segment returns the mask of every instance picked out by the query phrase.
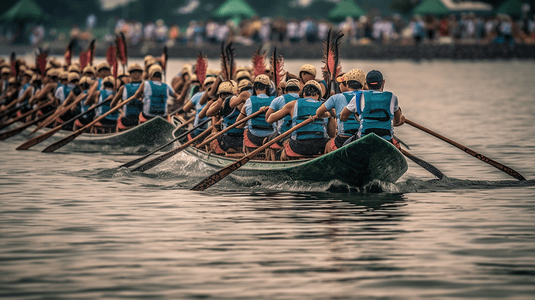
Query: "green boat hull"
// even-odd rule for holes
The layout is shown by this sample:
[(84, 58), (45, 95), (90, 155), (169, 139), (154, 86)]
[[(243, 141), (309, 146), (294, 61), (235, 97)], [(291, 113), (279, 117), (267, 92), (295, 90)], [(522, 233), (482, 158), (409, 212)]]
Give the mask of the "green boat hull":
[[(94, 134), (84, 133), (58, 151), (77, 152), (131, 154), (145, 154), (158, 147), (168, 142), (172, 139), (172, 134), (175, 126), (164, 119), (160, 117), (156, 117), (146, 122), (122, 132), (105, 134)], [(42, 144), (49, 145), (58, 140), (71, 134), (71, 131), (60, 131)], [(21, 136), (27, 135), (36, 127), (32, 126), (24, 131)], [(34, 136), (41, 134), (49, 130), (47, 129), (40, 129)]]
[[(374, 180), (394, 183), (407, 171), (408, 165), (403, 155), (390, 143), (374, 134), (370, 134), (346, 146), (322, 156), (311, 159), (294, 160), (281, 162), (277, 161), (267, 161), (251, 160), (235, 172), (239, 175), (250, 176), (267, 176), (271, 179), (282, 180), (329, 181), (336, 180), (354, 186), (362, 186)], [(207, 153), (194, 147), (188, 147), (185, 152), (196, 157), (204, 163), (219, 170), (237, 160), (235, 159)]]

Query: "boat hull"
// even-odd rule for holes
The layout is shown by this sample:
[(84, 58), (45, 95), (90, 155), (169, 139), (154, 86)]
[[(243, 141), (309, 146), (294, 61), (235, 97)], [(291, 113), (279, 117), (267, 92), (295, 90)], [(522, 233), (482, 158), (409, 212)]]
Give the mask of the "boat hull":
[[(281, 162), (277, 161), (268, 161), (252, 160), (236, 171), (238, 175), (253, 176), (267, 176), (273, 180), (331, 181), (336, 180), (354, 186), (362, 186), (374, 180), (394, 183), (407, 171), (408, 165), (403, 155), (390, 143), (374, 134), (370, 134), (346, 146), (322, 156), (311, 159), (294, 160)], [(185, 152), (196, 157), (204, 163), (219, 170), (237, 160), (235, 159), (207, 153), (194, 147), (188, 147)]]
[[(122, 132), (105, 134), (94, 134), (84, 133), (57, 151), (78, 152), (87, 152), (91, 153), (98, 152), (103, 153), (138, 154), (145, 154), (157, 147), (168, 142), (172, 139), (172, 134), (175, 126), (164, 119), (160, 117), (156, 117), (146, 122)], [(72, 134), (72, 131), (61, 131), (58, 132), (46, 141), (41, 145), (49, 145), (58, 140)], [(28, 136), (35, 126), (32, 126), (21, 133), (21, 136)], [(40, 129), (33, 137), (48, 131), (50, 129)]]

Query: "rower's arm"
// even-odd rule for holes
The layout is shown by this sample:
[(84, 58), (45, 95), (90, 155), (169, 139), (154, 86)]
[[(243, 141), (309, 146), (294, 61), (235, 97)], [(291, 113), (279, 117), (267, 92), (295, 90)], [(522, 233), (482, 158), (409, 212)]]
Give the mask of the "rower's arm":
[(120, 98), (121, 100), (124, 92), (124, 86), (121, 86), (116, 94), (113, 99), (110, 105), (112, 107), (114, 107), (118, 102), (119, 104)]
[(287, 115), (291, 116), (295, 106), (296, 100), (295, 100), (288, 103), (282, 108), (278, 111), (273, 113), (268, 117), (266, 121), (271, 124), (283, 118)]
[(351, 114), (352, 114), (345, 106), (340, 114), (340, 120), (345, 122), (346, 121), (347, 121)]
[(271, 114), (273, 114), (275, 112), (273, 108), (268, 108), (267, 112), (266, 112), (265, 117), (266, 123), (267, 121), (267, 120)]
[(192, 109), (194, 108), (194, 105), (189, 99), (186, 104), (183, 107), (184, 112), (187, 113)]
[(325, 104), (322, 104), (317, 110), (316, 112), (316, 116), (319, 118), (323, 118), (327, 117), (325, 115), (327, 114), (325, 114), (327, 111), (327, 107), (326, 109)]
[(202, 119), (206, 117), (207, 115), (207, 113), (209, 109), (210, 108), (214, 101), (213, 100), (209, 100), (199, 114), (199, 119)]
[[(223, 100), (219, 98), (219, 99), (211, 103), (210, 107), (206, 109), (206, 116), (212, 117), (213, 116), (218, 115), (223, 105)], [(208, 104), (204, 107), (206, 108), (208, 105)]]
[(336, 136), (336, 120), (334, 117), (330, 116), (329, 119), (327, 126), (327, 132), (329, 136), (330, 137), (332, 138)]
[(405, 122), (405, 118), (402, 112), (401, 108), (399, 108), (394, 114), (394, 122), (393, 126), (395, 126), (395, 127), (403, 125)]
[(243, 92), (238, 95), (238, 96), (231, 99), (230, 103), (230, 107), (233, 108), (238, 106), (242, 103), (245, 103), (246, 100), (251, 97), (251, 95), (249, 91), (243, 91)]
[[(247, 117), (245, 105), (244, 105), (240, 111), (240, 113), (235, 121), (238, 122)], [(247, 123), (244, 123), (239, 125), (235, 128), (244, 128), (246, 124)]]

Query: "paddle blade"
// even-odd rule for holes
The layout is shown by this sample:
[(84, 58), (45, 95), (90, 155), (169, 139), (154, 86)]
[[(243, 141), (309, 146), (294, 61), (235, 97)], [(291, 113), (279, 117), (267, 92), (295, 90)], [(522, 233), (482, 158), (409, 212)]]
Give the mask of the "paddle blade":
[(443, 179), (445, 175), (437, 168), (429, 163), (413, 155), (407, 151), (403, 149), (399, 150), (408, 158), (423, 168), (431, 173), (439, 179)]
[(213, 174), (192, 188), (191, 189), (191, 190), (196, 191), (203, 191), (221, 180), (227, 176), (231, 173), (236, 170), (242, 166), (250, 160), (248, 157), (245, 157), (232, 164)]
[(29, 140), (17, 147), (16, 150), (26, 150), (38, 144), (47, 139), (54, 134), (60, 130), (62, 125), (58, 125), (53, 129)]
[(82, 134), (82, 132), (83, 131), (79, 130), (70, 135), (54, 143), (43, 150), (44, 153), (53, 152), (58, 149), (62, 147), (68, 143), (73, 140), (78, 136)]
[(52, 111), (51, 111), (46, 114), (41, 116), (38, 118), (23, 125), (13, 129), (0, 134), (0, 140), (4, 140), (17, 134), (21, 132), (30, 126), (40, 121), (49, 116), (54, 112)]

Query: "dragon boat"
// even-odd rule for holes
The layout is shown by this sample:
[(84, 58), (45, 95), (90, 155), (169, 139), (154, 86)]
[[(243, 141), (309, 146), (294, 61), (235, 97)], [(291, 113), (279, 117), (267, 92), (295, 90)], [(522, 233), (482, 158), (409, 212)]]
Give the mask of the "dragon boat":
[[(106, 133), (96, 134), (84, 133), (61, 149), (61, 151), (76, 152), (94, 152), (109, 153), (132, 154), (144, 154), (159, 146), (168, 142), (172, 139), (172, 133), (176, 126), (161, 117), (155, 117), (155, 118), (122, 132), (114, 133)], [(42, 144), (48, 145), (72, 133), (72, 131), (61, 130)], [(21, 133), (21, 136), (29, 137), (29, 133), (36, 127), (32, 126)], [(32, 137), (46, 132), (49, 129), (40, 129)]]
[[(394, 183), (407, 171), (408, 165), (404, 156), (395, 146), (374, 134), (370, 134), (364, 137), (330, 153), (316, 157), (285, 161), (279, 161), (251, 160), (236, 171), (237, 175), (248, 176), (267, 176), (272, 180), (332, 181), (337, 180), (352, 186), (363, 186), (372, 181), (376, 180)], [(205, 164), (216, 169), (221, 169), (235, 162), (240, 158), (218, 155), (190, 146), (183, 151), (195, 157)], [(184, 130), (177, 130), (172, 133), (176, 138)]]

